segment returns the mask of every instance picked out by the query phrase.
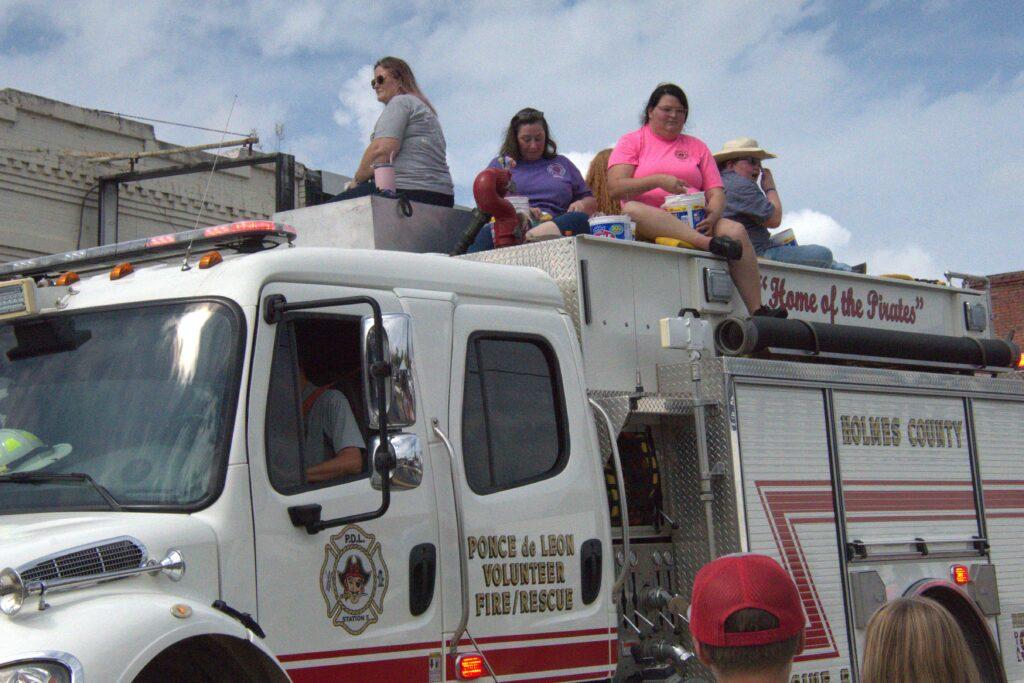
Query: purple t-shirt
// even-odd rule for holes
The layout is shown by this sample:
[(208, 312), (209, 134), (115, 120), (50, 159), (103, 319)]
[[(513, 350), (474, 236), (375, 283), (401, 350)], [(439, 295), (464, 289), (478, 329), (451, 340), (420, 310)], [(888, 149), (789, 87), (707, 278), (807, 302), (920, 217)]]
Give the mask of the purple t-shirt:
[[(555, 217), (565, 213), (572, 202), (592, 195), (579, 170), (570, 160), (560, 154), (550, 159), (542, 158), (536, 161), (518, 161), (511, 173), (516, 187), (516, 194), (529, 197), (530, 205), (548, 213)], [(489, 168), (501, 168), (498, 157), (491, 161)]]

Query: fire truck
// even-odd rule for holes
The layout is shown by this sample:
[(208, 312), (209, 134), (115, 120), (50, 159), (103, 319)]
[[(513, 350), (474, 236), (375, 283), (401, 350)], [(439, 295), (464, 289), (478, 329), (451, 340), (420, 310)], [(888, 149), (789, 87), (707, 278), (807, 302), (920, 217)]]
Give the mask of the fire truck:
[[(932, 596), (953, 613), (986, 680), (1024, 680), (1024, 482), (1019, 472), (1024, 441), (1024, 384), (1011, 372), (1021, 355), (1014, 343), (994, 338), (984, 290), (762, 262), (764, 301), (790, 310), (789, 320), (748, 318), (721, 259), (700, 251), (587, 236), (526, 244), (455, 259), (444, 253), (467, 221), (467, 212), (369, 197), (248, 221), (0, 265), (0, 681), (292, 680), (297, 681), (542, 681), (710, 679), (691, 651), (686, 608), (694, 573), (712, 558), (735, 552), (768, 553), (792, 574), (804, 603), (807, 645), (793, 668), (793, 681), (857, 681), (867, 621), (877, 608), (902, 594)], [(346, 405), (359, 434), (361, 467), (326, 478), (313, 476), (321, 435), (309, 431), (311, 408), (327, 392)]]

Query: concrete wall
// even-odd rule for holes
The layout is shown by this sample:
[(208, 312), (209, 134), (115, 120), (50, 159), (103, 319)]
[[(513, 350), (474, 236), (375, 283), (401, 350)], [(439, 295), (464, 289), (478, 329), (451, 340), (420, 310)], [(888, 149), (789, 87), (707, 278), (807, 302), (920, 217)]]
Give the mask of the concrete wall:
[[(92, 162), (87, 154), (153, 151), (177, 146), (156, 139), (152, 126), (10, 89), (0, 90), (0, 261), (61, 252), (97, 244), (97, 178), (130, 170), (129, 161)], [(205, 203), (201, 201), (209, 173), (198, 173), (120, 185), (118, 241), (194, 228), (199, 217), (199, 227), (252, 218), (268, 218), (275, 210), (275, 180), (273, 164), (215, 171)], [(148, 170), (211, 161), (215, 157), (203, 151), (139, 160), (135, 170)], [(296, 163), (296, 205), (304, 206), (305, 168)]]

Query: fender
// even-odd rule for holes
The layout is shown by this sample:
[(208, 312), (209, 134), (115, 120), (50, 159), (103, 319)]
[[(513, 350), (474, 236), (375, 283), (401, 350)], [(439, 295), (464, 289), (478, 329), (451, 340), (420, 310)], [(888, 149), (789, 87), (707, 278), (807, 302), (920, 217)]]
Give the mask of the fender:
[(519, 219), (513, 206), (503, 197), (507, 194), (511, 178), (511, 173), (504, 169), (488, 168), (478, 174), (474, 180), (473, 189), (474, 198), (480, 210), (494, 217), (494, 244), (495, 248), (517, 245), (516, 230), (519, 224)]
[[(0, 626), (0, 663), (17, 659), (24, 654), (46, 651), (66, 652), (81, 661), (86, 681), (132, 681), (159, 653), (188, 638), (209, 635), (227, 636), (246, 642), (245, 646), (265, 654), (282, 677), (286, 675), (265, 643), (230, 616), (192, 598), (182, 598), (161, 593), (134, 593), (126, 595), (83, 595), (72, 602), (64, 598), (64, 603), (42, 612), (35, 611), (34, 605)], [(178, 606), (186, 606), (184, 610), (171, 612)]]

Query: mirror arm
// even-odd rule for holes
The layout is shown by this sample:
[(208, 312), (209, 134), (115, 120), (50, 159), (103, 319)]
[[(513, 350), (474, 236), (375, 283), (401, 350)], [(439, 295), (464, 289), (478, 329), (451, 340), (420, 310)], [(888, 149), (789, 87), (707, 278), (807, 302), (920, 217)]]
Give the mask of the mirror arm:
[[(373, 466), (381, 475), (381, 504), (376, 510), (328, 520), (320, 520), (320, 506), (297, 506), (288, 510), (293, 525), (304, 527), (308, 534), (312, 535), (329, 528), (377, 519), (385, 514), (390, 505), (390, 474), (392, 458), (388, 450), (386, 379), (390, 376), (390, 364), (380, 360), (371, 366), (371, 375), (377, 386), (380, 444), (371, 461)], [(275, 324), (283, 319), (284, 314), (291, 311), (360, 304), (371, 306), (375, 325), (379, 331), (384, 329), (382, 312), (379, 303), (371, 297), (360, 296), (289, 303), (282, 294), (271, 294), (264, 299), (263, 312), (265, 321), (269, 324)], [(377, 334), (376, 341), (378, 358), (385, 358), (384, 334)]]

